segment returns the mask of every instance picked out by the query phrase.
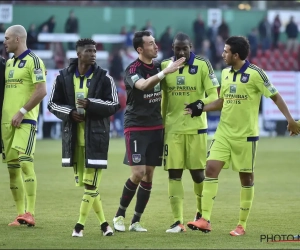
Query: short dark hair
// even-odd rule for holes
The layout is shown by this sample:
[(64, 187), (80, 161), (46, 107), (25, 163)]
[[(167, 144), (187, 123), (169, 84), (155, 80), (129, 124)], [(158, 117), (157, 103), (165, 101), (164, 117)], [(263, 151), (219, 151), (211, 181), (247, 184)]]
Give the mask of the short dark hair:
[(86, 45), (96, 45), (96, 42), (93, 40), (88, 38), (84, 38), (79, 40), (76, 42), (76, 51), (77, 49), (77, 48), (82, 47), (84, 47)]
[(133, 42), (134, 50), (135, 48), (136, 52), (138, 47), (143, 47), (143, 42), (144, 44), (143, 37), (146, 36), (150, 36), (153, 34), (150, 31), (146, 30), (144, 31), (138, 31), (134, 33)]
[(225, 44), (229, 45), (232, 53), (233, 54), (238, 53), (241, 60), (245, 60), (248, 56), (250, 51), (250, 47), (249, 42), (247, 38), (242, 36), (230, 36), (225, 42)]
[(191, 41), (189, 36), (187, 34), (181, 32), (177, 33), (174, 37), (173, 42), (174, 44), (175, 40), (184, 41), (186, 40)]

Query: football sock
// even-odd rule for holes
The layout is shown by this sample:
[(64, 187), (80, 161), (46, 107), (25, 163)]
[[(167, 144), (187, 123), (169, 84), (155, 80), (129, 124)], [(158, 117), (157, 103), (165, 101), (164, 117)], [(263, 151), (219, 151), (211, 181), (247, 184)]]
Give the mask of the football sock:
[(217, 194), (218, 188), (218, 178), (205, 178), (204, 181), (203, 185), (202, 198), (201, 200), (202, 204), (202, 216), (205, 220), (210, 221), (214, 200)]
[(173, 216), (174, 220), (174, 222), (180, 221), (180, 223), (183, 223), (183, 207), (184, 191), (183, 184), (181, 178), (179, 179), (169, 179), (168, 186), (168, 191), (169, 199)]
[(133, 223), (140, 221), (141, 216), (143, 213), (150, 197), (152, 186), (152, 182), (149, 182), (141, 181), (139, 185), (139, 188), (137, 192), (137, 199), (135, 208), (135, 212), (133, 217), (132, 222)]
[(8, 164), (8, 170), (10, 178), (10, 187), (16, 206), (18, 215), (21, 215), (25, 213), (25, 198), (24, 187), (21, 170), (20, 166), (17, 164)]
[(203, 181), (200, 183), (195, 183), (194, 181), (194, 192), (196, 196), (196, 198), (197, 212), (199, 212), (201, 214), (202, 214), (201, 199), (203, 187)]
[(134, 183), (129, 179), (128, 179), (125, 184), (123, 190), (122, 195), (120, 199), (120, 205), (118, 210), (116, 214), (116, 217), (121, 216), (125, 217), (125, 214), (126, 210), (135, 194), (138, 185)]
[(26, 212), (30, 212), (33, 216), (35, 213), (36, 194), (37, 186), (37, 182), (36, 175), (34, 169), (33, 158), (25, 154), (19, 154), (19, 158), (18, 156), (20, 166), (24, 175), (24, 185), (26, 197), (27, 206), (26, 207)]
[(241, 187), (240, 198), (240, 204), (239, 223), (237, 224), (242, 225), (246, 230), (246, 226), (247, 220), (249, 215), (253, 200), (254, 196), (254, 185), (250, 186), (243, 186)]
[(100, 225), (104, 223), (105, 222), (106, 222), (102, 205), (101, 197), (99, 194), (95, 199), (93, 205), (93, 209), (96, 214), (97, 217), (100, 223)]
[(99, 194), (97, 190), (89, 190), (85, 189), (83, 197), (81, 203), (80, 210), (80, 214), (79, 219), (77, 223), (82, 225), (84, 226), (88, 215), (92, 207), (95, 200), (95, 199)]

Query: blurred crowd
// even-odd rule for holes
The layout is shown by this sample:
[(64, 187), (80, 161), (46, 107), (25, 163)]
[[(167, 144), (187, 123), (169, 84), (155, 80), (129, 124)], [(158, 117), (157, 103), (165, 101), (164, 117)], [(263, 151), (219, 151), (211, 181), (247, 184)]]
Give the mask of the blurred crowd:
[[(253, 27), (247, 35), (251, 48), (250, 61), (267, 70), (299, 70), (300, 58), (298, 39), (299, 31), (293, 16), (291, 16), (289, 21), (284, 28), (279, 15), (277, 15), (271, 23), (266, 16), (260, 21), (257, 27)], [(151, 20), (147, 20), (145, 24), (139, 27), (135, 25), (130, 27), (121, 26), (119, 34), (124, 35), (124, 43), (120, 44), (114, 44), (110, 49), (110, 54), (107, 64), (100, 66), (107, 67), (111, 75), (115, 80), (119, 93), (121, 108), (117, 114), (112, 119), (112, 136), (123, 137), (123, 116), (126, 103), (126, 94), (123, 79), (124, 70), (132, 61), (136, 59), (137, 55), (132, 46), (132, 41), (134, 33), (138, 30), (149, 30), (155, 38), (160, 52), (160, 61), (173, 55), (172, 46), (173, 38), (178, 29), (169, 25), (166, 26), (163, 34), (157, 34), (155, 27), (153, 27)], [(222, 59), (222, 55), (225, 40), (230, 36), (236, 34), (232, 31), (224, 18), (220, 21), (213, 19), (210, 23), (206, 23), (203, 19), (201, 15), (198, 15), (192, 24), (193, 38), (193, 50), (196, 54), (209, 59), (212, 65), (215, 70), (220, 70), (226, 66)], [(64, 50), (60, 43), (52, 44), (38, 41), (38, 35), (42, 33), (56, 33), (56, 24), (55, 15), (51, 15), (48, 19), (39, 24), (33, 23), (28, 28), (28, 37), (27, 42), (28, 48), (35, 50), (43, 50), (54, 49), (50, 47), (55, 45), (54, 58), (55, 63), (53, 68), (61, 68), (65, 66), (65, 50), (75, 50), (75, 43), (69, 42)], [(69, 15), (65, 22), (64, 29), (64, 33), (72, 33), (79, 34), (79, 21), (73, 10), (70, 10)], [(104, 50), (103, 44), (97, 44), (97, 50)], [(0, 24), (0, 33), (5, 32), (4, 24)], [(280, 55), (289, 55), (289, 60), (285, 59)], [(281, 36), (285, 36), (286, 43), (279, 42), (283, 40)]]

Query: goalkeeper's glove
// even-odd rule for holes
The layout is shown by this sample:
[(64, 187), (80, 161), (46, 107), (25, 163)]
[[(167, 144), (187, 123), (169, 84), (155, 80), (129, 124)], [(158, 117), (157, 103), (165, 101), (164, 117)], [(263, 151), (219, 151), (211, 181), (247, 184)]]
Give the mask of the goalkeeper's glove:
[(192, 110), (192, 112), (191, 117), (193, 118), (195, 116), (201, 116), (202, 112), (203, 112), (204, 104), (201, 100), (197, 100), (196, 102), (191, 103), (186, 106), (186, 108), (188, 108)]

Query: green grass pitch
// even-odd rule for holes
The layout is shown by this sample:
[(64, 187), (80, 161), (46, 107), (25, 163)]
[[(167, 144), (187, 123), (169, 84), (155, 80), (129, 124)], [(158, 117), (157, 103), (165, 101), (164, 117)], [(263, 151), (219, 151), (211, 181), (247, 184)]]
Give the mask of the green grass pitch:
[[(148, 205), (142, 218), (142, 225), (149, 230), (145, 233), (137, 233), (133, 232), (117, 233), (111, 237), (102, 237), (96, 217), (92, 210), (86, 223), (83, 238), (71, 238), (72, 230), (78, 218), (79, 208), (83, 192), (83, 188), (76, 188), (74, 184), (72, 168), (61, 168), (61, 141), (51, 140), (37, 141), (35, 160), (35, 167), (38, 180), (38, 186), (36, 210), (36, 226), (32, 229), (25, 226), (11, 228), (6, 225), (16, 217), (16, 209), (9, 188), (9, 180), (6, 165), (1, 164), (0, 175), (1, 179), (0, 186), (1, 193), (0, 216), (0, 248), (9, 249), (28, 248), (51, 249), (141, 249), (236, 249), (300, 249), (300, 242), (282, 243), (272, 243), (260, 242), (260, 235), (271, 234), (300, 234), (300, 218), (299, 214), (300, 204), (299, 194), (300, 138), (282, 137), (284, 138), (263, 138), (259, 141), (255, 175), (255, 196), (247, 227), (246, 235), (239, 237), (232, 237), (228, 234), (238, 223), (240, 182), (237, 174), (231, 170), (222, 171), (219, 180), (219, 189), (212, 213), (212, 225), (213, 231), (209, 234), (204, 234), (198, 231), (192, 231), (187, 228), (187, 232), (178, 234), (168, 234), (164, 232), (173, 222), (167, 192), (167, 174), (163, 169), (158, 167), (155, 171), (153, 189)], [(130, 168), (122, 164), (124, 153), (124, 139), (112, 139), (110, 143), (108, 170), (104, 170), (100, 187), (100, 191), (107, 221), (112, 225), (112, 219), (118, 207), (120, 195), (124, 184), (130, 173)], [(185, 224), (194, 218), (196, 205), (191, 177), (186, 170), (183, 178), (185, 191), (184, 210), (184, 219)], [(125, 219), (127, 228), (132, 217), (135, 203), (135, 197), (129, 208)]]

